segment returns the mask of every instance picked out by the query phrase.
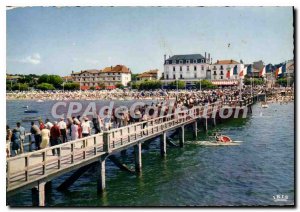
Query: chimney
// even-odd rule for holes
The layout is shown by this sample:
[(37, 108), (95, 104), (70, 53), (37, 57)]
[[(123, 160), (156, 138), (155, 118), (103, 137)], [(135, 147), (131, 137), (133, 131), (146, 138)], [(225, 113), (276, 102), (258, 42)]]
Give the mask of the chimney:
[(208, 60), (210, 60), (210, 53), (208, 53)]
[(166, 54), (164, 54), (164, 61), (166, 61)]
[(212, 63), (212, 59), (214, 58), (211, 58), (210, 61), (211, 65)]
[(112, 67), (111, 65), (111, 69), (112, 71)]
[(205, 63), (207, 58), (206, 55), (207, 57), (206, 53), (207, 54), (205, 51)]
[(74, 73), (73, 69), (72, 71), (72, 75)]

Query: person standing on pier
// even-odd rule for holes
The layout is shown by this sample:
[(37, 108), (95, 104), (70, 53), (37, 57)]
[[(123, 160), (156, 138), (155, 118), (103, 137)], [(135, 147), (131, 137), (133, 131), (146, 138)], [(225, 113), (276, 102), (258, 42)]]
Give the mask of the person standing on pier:
[(82, 130), (82, 137), (86, 137), (89, 136), (91, 131), (90, 126), (89, 119), (86, 117), (85, 116), (83, 123), (81, 124)]
[(35, 142), (36, 150), (39, 150), (40, 149), (41, 137), (41, 132), (38, 126), (33, 123), (35, 122), (31, 122), (31, 133), (32, 135), (33, 133)]
[(17, 128), (20, 132), (20, 153), (24, 153), (24, 146), (25, 136), (26, 132), (24, 127), (22, 127), (20, 122), (17, 122)]
[(63, 143), (67, 142), (67, 126), (63, 118), (60, 118), (60, 122), (59, 120), (58, 124), (62, 137), (62, 141)]
[(21, 140), (20, 133), (19, 129), (15, 128), (14, 130), (13, 128), (11, 141), (12, 143), (12, 150), (14, 151), (15, 155), (18, 155), (20, 152), (20, 142)]
[[(60, 140), (61, 133), (56, 121), (53, 123), (53, 127), (50, 130), (50, 142), (51, 146), (53, 146), (57, 145), (61, 143)], [(52, 154), (55, 155), (55, 149), (52, 149)], [(60, 154), (59, 149), (56, 150), (57, 154)]]
[(10, 157), (10, 144), (12, 136), (12, 132), (9, 126), (7, 124), (6, 127), (6, 156), (9, 157)]
[(71, 140), (75, 140), (79, 138), (78, 130), (78, 126), (76, 122), (74, 120), (73, 123), (71, 126)]

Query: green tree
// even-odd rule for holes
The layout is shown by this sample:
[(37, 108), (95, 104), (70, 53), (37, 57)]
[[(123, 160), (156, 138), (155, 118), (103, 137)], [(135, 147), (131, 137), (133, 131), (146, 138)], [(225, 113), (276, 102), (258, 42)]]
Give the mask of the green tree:
[(277, 83), (282, 86), (287, 86), (287, 78), (280, 78), (276, 80), (276, 84)]
[(80, 83), (67, 82), (69, 83), (65, 83), (64, 85), (64, 89), (67, 90), (79, 90), (80, 85), (78, 84)]
[[(138, 89), (143, 90), (152, 90), (161, 88), (162, 84), (162, 82), (158, 80), (144, 80), (146, 81), (138, 82), (137, 85)], [(133, 84), (134, 86), (134, 83)]]
[(123, 89), (124, 87), (125, 86), (121, 83), (116, 83), (116, 86), (115, 84), (116, 88)]
[(46, 83), (40, 83), (42, 84), (38, 84), (36, 87), (36, 88), (44, 91), (47, 90), (55, 90), (55, 88), (52, 84)]
[(63, 83), (63, 79), (60, 76), (56, 75), (49, 75), (45, 74), (41, 76), (40, 76), (38, 80), (38, 82), (39, 84), (44, 83), (52, 84), (55, 88), (60, 88), (62, 83)]
[(175, 81), (171, 82), (170, 85), (173, 89), (177, 89), (177, 85), (178, 85), (178, 89), (184, 89), (185, 87), (185, 82), (180, 80), (177, 81), (179, 82)]
[(209, 80), (204, 79), (204, 80), (200, 80), (200, 81), (196, 82), (195, 85), (197, 89), (200, 89), (200, 82), (201, 81), (201, 85), (201, 89), (213, 89), (217, 87), (218, 86), (216, 86)]
[(28, 84), (22, 83), (16, 83), (18, 84), (14, 84), (12, 87), (12, 90), (27, 91), (29, 88)]

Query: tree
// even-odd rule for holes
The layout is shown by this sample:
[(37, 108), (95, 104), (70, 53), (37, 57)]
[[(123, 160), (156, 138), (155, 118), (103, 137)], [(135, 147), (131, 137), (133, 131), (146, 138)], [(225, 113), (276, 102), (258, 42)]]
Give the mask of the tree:
[(131, 77), (131, 81), (136, 81), (137, 79), (138, 74), (132, 74)]
[(18, 83), (16, 84), (15, 84), (12, 86), (12, 90), (27, 91), (29, 88), (28, 84)]
[(218, 87), (214, 85), (211, 81), (204, 79), (205, 80), (201, 80), (195, 83), (196, 88), (199, 89), (200, 89), (200, 81), (201, 83), (201, 89), (212, 89)]
[(42, 84), (38, 84), (36, 87), (36, 88), (44, 91), (47, 90), (55, 90), (55, 88), (52, 84), (46, 83), (40, 83)]
[(93, 86), (89, 87), (89, 90), (95, 90), (95, 88), (96, 87)]
[(276, 80), (276, 84), (277, 83), (282, 86), (287, 86), (287, 78), (280, 78)]
[[(152, 90), (161, 88), (162, 84), (162, 82), (158, 80), (147, 80), (137, 83), (137, 85), (138, 89), (143, 90)], [(134, 85), (136, 83), (133, 83), (133, 87)], [(134, 86), (133, 89), (135, 89)]]
[(67, 90), (79, 90), (80, 85), (78, 84), (80, 83), (67, 82), (69, 83), (65, 83), (64, 85), (64, 89)]
[(44, 83), (52, 84), (55, 88), (60, 88), (62, 83), (63, 83), (63, 79), (60, 76), (56, 75), (49, 75), (45, 74), (41, 76), (40, 76), (38, 80), (38, 82), (39, 84)]
[(116, 86), (115, 84), (116, 88), (123, 89), (124, 87), (125, 86), (121, 83), (116, 83)]
[(176, 80), (178, 81), (174, 81), (170, 83), (170, 85), (173, 89), (177, 89), (177, 85), (178, 85), (178, 89), (184, 89), (185, 87), (185, 82), (184, 81)]
[(136, 82), (133, 82), (131, 86), (133, 90), (134, 89), (139, 89), (140, 83)]
[(265, 81), (261, 78), (251, 78), (253, 79), (248, 78), (244, 78), (244, 84), (247, 85), (251, 85), (251, 83), (254, 85), (262, 85), (264, 82)]

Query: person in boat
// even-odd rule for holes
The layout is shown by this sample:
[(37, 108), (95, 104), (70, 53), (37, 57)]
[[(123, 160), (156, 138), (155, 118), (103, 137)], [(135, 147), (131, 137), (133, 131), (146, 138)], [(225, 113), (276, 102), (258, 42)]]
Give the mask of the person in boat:
[(228, 142), (232, 142), (231, 138), (230, 138), (227, 136), (220, 135), (216, 133), (216, 137), (215, 135), (216, 139), (217, 142), (222, 142), (227, 143)]

